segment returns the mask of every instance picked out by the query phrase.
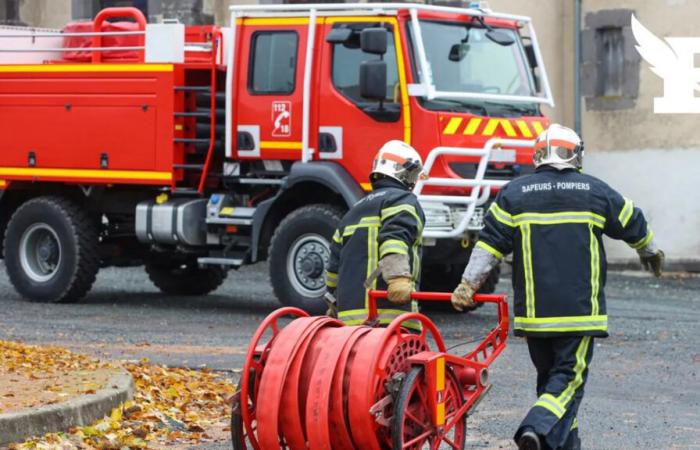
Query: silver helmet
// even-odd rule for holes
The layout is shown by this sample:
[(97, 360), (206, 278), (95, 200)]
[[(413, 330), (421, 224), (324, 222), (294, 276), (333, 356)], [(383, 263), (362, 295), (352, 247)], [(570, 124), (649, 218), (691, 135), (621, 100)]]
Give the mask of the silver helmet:
[(392, 140), (385, 143), (378, 152), (375, 157), (370, 177), (372, 181), (382, 176), (390, 177), (402, 183), (412, 189), (418, 180), (428, 178), (423, 170), (423, 163), (420, 154), (411, 146), (399, 140)]
[(560, 170), (569, 168), (578, 169), (582, 169), (582, 162), (584, 151), (583, 142), (576, 132), (568, 128), (558, 124), (552, 124), (539, 135), (535, 141), (533, 159), (535, 167), (546, 165), (550, 165)]

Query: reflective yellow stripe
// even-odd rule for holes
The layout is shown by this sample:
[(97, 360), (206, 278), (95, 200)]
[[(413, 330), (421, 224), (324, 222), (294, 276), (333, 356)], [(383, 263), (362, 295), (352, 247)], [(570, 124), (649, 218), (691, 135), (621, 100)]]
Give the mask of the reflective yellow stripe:
[(586, 367), (586, 363), (585, 359), (589, 348), (591, 337), (589, 336), (583, 336), (576, 353), (576, 363), (574, 367), (574, 371), (575, 375), (573, 380), (571, 380), (562, 394), (556, 399), (562, 408), (566, 409), (567, 404), (569, 403), (576, 391), (583, 383), (583, 373)]
[(523, 120), (517, 120), (516, 123), (524, 138), (532, 138), (533, 136), (530, 129), (527, 125), (527, 123)]
[(281, 150), (302, 150), (302, 142), (296, 141), (260, 141), (260, 149)]
[(482, 241), (478, 241), (476, 244), (477, 247), (480, 247), (487, 251), (497, 258), (501, 259), (503, 258), (503, 254), (499, 251), (493, 247), (486, 243)]
[(514, 316), (514, 329), (522, 331), (547, 333), (548, 332), (566, 332), (589, 331), (607, 331), (607, 315), (598, 315), (594, 316), (549, 317), (544, 318), (526, 317)]
[(570, 429), (571, 430), (577, 429), (579, 426), (578, 418), (574, 418), (572, 425)]
[(463, 120), (461, 117), (452, 117), (449, 121), (448, 123), (443, 130), (443, 134), (450, 135), (454, 135), (461, 124)]
[(465, 135), (474, 135), (479, 127), (480, 123), (481, 125), (482, 119), (480, 118), (471, 118), (463, 133)]
[(384, 208), (381, 212), (381, 221), (383, 222), (390, 217), (391, 217), (402, 212), (406, 212), (412, 215), (416, 219), (418, 228), (420, 235), (422, 232), (423, 224), (414, 206), (405, 204), (387, 208)]
[[(366, 279), (369, 278), (377, 267), (378, 263), (378, 251), (377, 247), (378, 227), (369, 227), (367, 235), (367, 272)], [(369, 292), (366, 288), (365, 293), (365, 299), (364, 304), (366, 310), (368, 307)], [(376, 290), (377, 282), (376, 278), (372, 281), (371, 288)]]
[(341, 235), (339, 230), (336, 230), (332, 238), (333, 241), (338, 244), (342, 244), (342, 240)]
[(600, 267), (599, 244), (597, 237), (594, 232), (592, 224), (589, 224), (590, 254), (591, 285), (591, 315), (596, 316), (599, 312), (599, 301), (598, 301), (600, 277)]
[(530, 224), (526, 224), (520, 226), (521, 234), (524, 271), (526, 298), (526, 313), (527, 317), (535, 317), (535, 300), (534, 279), (532, 258)]
[(51, 73), (80, 72), (173, 72), (173, 64), (38, 64), (36, 65), (6, 65), (0, 66), (0, 73), (38, 73), (36, 72)]
[(337, 287), (338, 274), (334, 272), (326, 271), (326, 285), (329, 287), (333, 288)]
[(21, 168), (5, 167), (0, 169), (0, 176), (26, 176), (52, 178), (109, 179), (132, 180), (149, 180), (170, 181), (172, 178), (172, 172), (140, 171), (112, 170), (72, 169), (32, 168)]
[(493, 202), (490, 207), (489, 211), (493, 216), (497, 220), (502, 223), (508, 226), (512, 227), (516, 226), (511, 215), (499, 207), (497, 203)]
[(542, 225), (549, 225), (569, 223), (587, 223), (592, 224), (600, 228), (604, 227), (606, 220), (603, 216), (589, 211), (562, 211), (553, 213), (545, 213), (525, 212), (512, 216), (513, 222), (517, 225), (526, 223)]
[(565, 411), (559, 404), (554, 396), (550, 394), (545, 393), (538, 398), (534, 405), (535, 406), (543, 407), (551, 412), (559, 419), (564, 415)]
[(369, 217), (362, 218), (360, 223), (346, 226), (343, 231), (342, 237), (352, 236), (356, 230), (360, 228), (366, 228), (377, 227), (381, 225), (380, 220), (378, 216), (373, 216)]
[[(554, 397), (552, 394), (546, 393), (540, 396), (534, 406), (540, 406), (550, 411), (560, 420), (565, 413), (568, 405), (576, 391), (583, 383), (583, 374), (586, 368), (586, 363), (585, 359), (589, 348), (591, 336), (584, 336), (579, 344), (576, 353), (576, 362), (573, 369), (574, 373), (574, 378), (570, 381), (565, 389), (558, 397)], [(575, 427), (572, 424), (572, 429)]]
[(642, 239), (632, 244), (627, 244), (631, 247), (636, 250), (640, 249), (646, 246), (650, 243), (654, 236), (654, 234), (652, 230), (648, 227), (647, 228), (647, 235)]
[[(356, 309), (352, 310), (340, 311), (337, 317), (347, 325), (358, 325), (362, 324), (367, 320), (368, 310), (366, 309)], [(381, 325), (387, 325), (402, 314), (407, 313), (408, 311), (393, 309), (378, 309), (378, 320)], [(408, 321), (401, 324), (407, 328), (418, 330), (422, 329), (420, 322), (414, 321)]]
[(408, 255), (408, 250), (409, 248), (407, 244), (399, 240), (391, 239), (382, 243), (379, 249), (379, 259), (383, 258), (386, 254), (397, 254)]
[(625, 197), (625, 202), (623, 207), (620, 212), (618, 219), (624, 229), (627, 225), (632, 216), (634, 209), (633, 202)]

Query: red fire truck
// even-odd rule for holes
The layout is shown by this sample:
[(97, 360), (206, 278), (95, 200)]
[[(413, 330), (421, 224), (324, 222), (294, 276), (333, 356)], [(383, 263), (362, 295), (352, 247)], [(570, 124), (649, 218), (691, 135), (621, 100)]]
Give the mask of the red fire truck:
[(232, 7), (230, 26), (186, 26), (176, 23), (147, 24), (143, 15), (133, 7), (101, 10), (93, 22), (68, 24), (63, 30), (7, 27), (0, 28), (0, 231), (4, 236), (3, 255), (9, 278), (21, 296), (34, 301), (67, 302), (82, 298), (90, 289), (101, 266), (143, 265), (154, 284), (168, 294), (203, 295), (219, 287), (229, 270), (268, 259), (271, 282), (281, 303), (321, 311), (329, 239), (343, 213), (369, 190), (368, 173), (374, 153), (388, 139), (403, 139), (422, 152), (431, 178), (415, 187), (426, 210), (423, 281), (425, 289), (451, 290), (457, 283), (489, 200), (507, 180), (531, 171), (532, 140), (547, 124), (540, 107), (553, 101), (530, 18), (479, 9), (410, 4), (257, 5)]

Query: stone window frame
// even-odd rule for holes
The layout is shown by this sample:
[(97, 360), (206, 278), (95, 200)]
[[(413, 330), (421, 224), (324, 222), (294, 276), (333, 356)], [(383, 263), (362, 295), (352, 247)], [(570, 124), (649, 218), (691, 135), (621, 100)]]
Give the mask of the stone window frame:
[[(587, 110), (598, 111), (620, 110), (634, 108), (639, 91), (640, 56), (635, 48), (635, 40), (631, 30), (631, 17), (635, 11), (630, 9), (605, 9), (586, 14), (584, 28), (581, 34), (582, 53), (581, 58), (581, 95), (585, 98)], [(603, 56), (601, 52), (600, 37), (603, 33), (601, 31), (610, 28), (616, 28), (621, 30), (623, 42), (622, 83), (620, 87), (620, 95), (612, 96), (606, 96), (600, 95), (599, 88), (602, 83)]]

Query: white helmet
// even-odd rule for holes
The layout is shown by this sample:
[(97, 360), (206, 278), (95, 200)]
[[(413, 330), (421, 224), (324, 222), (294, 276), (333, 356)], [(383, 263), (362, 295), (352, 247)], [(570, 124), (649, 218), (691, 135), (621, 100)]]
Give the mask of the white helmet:
[(421, 157), (417, 151), (411, 146), (399, 140), (392, 140), (385, 143), (380, 149), (375, 157), (370, 175), (370, 179), (373, 181), (383, 176), (392, 178), (402, 183), (412, 189), (418, 180), (428, 178), (423, 171), (423, 165)]
[(539, 135), (535, 141), (533, 159), (536, 168), (542, 165), (550, 165), (560, 170), (568, 168), (581, 169), (584, 151), (583, 142), (576, 132), (568, 128), (558, 124), (551, 124), (548, 128)]

